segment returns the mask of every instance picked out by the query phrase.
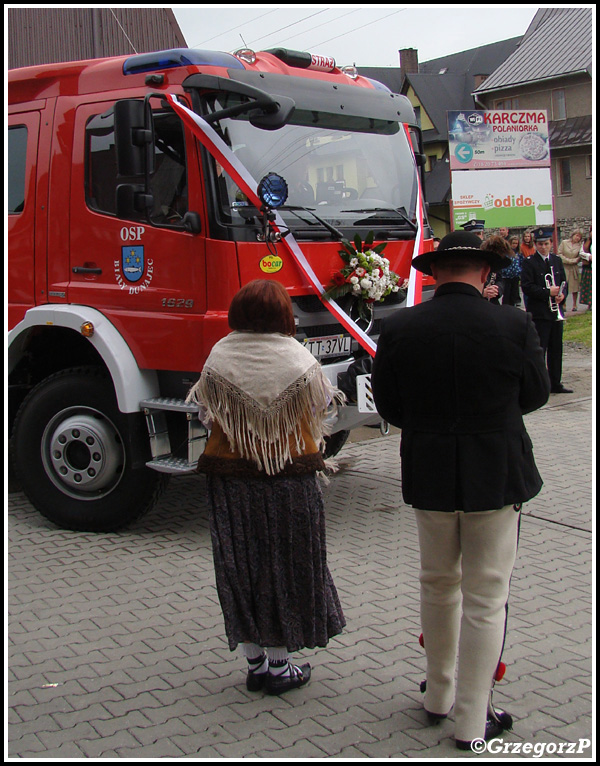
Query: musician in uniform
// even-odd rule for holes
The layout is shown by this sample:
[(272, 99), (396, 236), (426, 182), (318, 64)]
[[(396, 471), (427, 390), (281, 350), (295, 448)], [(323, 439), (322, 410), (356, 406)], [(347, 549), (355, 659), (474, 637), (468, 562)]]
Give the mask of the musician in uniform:
[(527, 309), (532, 315), (544, 351), (551, 384), (551, 393), (572, 393), (571, 389), (565, 387), (562, 382), (563, 331), (564, 321), (563, 310), (568, 292), (566, 276), (561, 258), (552, 252), (552, 243), (553, 229), (549, 227), (538, 227), (532, 232), (536, 251), (531, 257), (523, 260), (521, 278), (521, 288), (525, 297)]
[(447, 717), (454, 704), (456, 747), (469, 750), (474, 739), (491, 739), (512, 726), (512, 717), (492, 705), (491, 692), (504, 644), (509, 583), (516, 555), (521, 504), (538, 494), (542, 484), (522, 415), (546, 404), (550, 387), (541, 346), (530, 314), (513, 307), (493, 305), (482, 298), (482, 289), (490, 269), (501, 269), (506, 261), (471, 232), (454, 232), (443, 238), (438, 249), (418, 256), (412, 260), (413, 267), (437, 280), (432, 300), (398, 311), (383, 323), (372, 371), (372, 387), (377, 410), (384, 420), (402, 429), (401, 455), (403, 500), (415, 509), (420, 547), (421, 621), (427, 666), (424, 706), (431, 723)]

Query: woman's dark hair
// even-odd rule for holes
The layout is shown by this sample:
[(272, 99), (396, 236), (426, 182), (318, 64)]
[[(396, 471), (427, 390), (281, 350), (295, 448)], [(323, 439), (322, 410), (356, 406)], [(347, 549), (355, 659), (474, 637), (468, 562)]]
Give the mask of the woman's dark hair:
[(262, 333), (279, 333), (294, 337), (296, 330), (293, 309), (290, 295), (283, 285), (277, 281), (257, 279), (246, 284), (234, 297), (229, 308), (228, 319), (229, 325), (232, 330)]

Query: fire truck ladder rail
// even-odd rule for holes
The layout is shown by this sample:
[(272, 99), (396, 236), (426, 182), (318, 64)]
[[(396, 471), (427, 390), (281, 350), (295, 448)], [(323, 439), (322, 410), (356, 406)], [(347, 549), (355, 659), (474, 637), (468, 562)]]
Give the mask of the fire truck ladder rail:
[[(198, 406), (181, 399), (160, 397), (140, 401), (140, 407), (146, 417), (152, 457), (145, 465), (159, 472), (179, 475), (192, 473), (196, 469), (197, 462), (205, 447), (207, 438), (207, 431), (198, 418)], [(174, 456), (172, 452), (166, 416), (166, 412), (171, 412), (183, 414), (187, 421), (187, 459)]]

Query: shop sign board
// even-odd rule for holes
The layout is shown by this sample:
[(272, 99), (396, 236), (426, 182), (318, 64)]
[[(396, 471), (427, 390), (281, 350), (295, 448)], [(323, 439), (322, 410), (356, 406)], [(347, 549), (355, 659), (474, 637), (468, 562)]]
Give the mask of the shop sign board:
[(548, 136), (548, 122), (546, 110), (464, 110), (448, 112), (448, 128), (451, 171), (489, 169), (550, 167), (550, 150)]
[(526, 169), (519, 168), (499, 170), (481, 170), (477, 172), (461, 171), (452, 173), (452, 196), (453, 230), (460, 230), (462, 225), (473, 219), (485, 220), (485, 229), (508, 227), (552, 226), (554, 222), (553, 214), (551, 173), (550, 168), (540, 168)]

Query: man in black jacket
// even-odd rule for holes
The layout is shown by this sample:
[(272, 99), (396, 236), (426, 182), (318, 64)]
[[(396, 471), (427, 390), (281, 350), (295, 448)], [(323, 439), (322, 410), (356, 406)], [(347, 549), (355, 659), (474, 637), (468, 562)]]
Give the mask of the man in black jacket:
[(551, 384), (551, 393), (572, 393), (571, 389), (566, 388), (562, 383), (563, 329), (563, 309), (568, 291), (565, 271), (561, 258), (552, 252), (552, 228), (541, 227), (533, 231), (533, 235), (536, 251), (531, 257), (523, 260), (521, 275), (521, 287), (525, 298), (527, 311), (531, 313), (545, 353), (547, 366)]
[[(530, 315), (514, 307), (493, 305), (481, 296), (489, 270), (501, 269), (506, 262), (490, 239), (484, 243), (473, 233), (455, 232), (443, 238), (437, 251), (415, 257), (412, 266), (436, 279), (436, 292), (431, 301), (397, 312), (383, 324), (372, 372), (373, 393), (379, 414), (386, 421), (402, 429), (401, 455), (403, 499), (415, 508), (421, 552), (421, 618), (427, 665), (425, 708), (431, 722), (444, 718), (455, 704), (455, 735), (458, 748), (468, 749), (475, 739), (490, 739), (513, 725), (510, 715), (491, 707), (491, 692), (504, 641), (509, 581), (515, 560), (521, 504), (538, 494), (542, 484), (522, 415), (545, 405), (549, 395), (549, 382), (542, 349)], [(458, 669), (456, 688), (454, 679), (457, 657)]]

